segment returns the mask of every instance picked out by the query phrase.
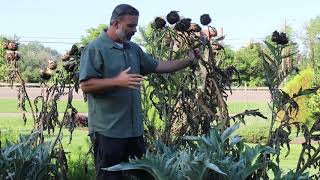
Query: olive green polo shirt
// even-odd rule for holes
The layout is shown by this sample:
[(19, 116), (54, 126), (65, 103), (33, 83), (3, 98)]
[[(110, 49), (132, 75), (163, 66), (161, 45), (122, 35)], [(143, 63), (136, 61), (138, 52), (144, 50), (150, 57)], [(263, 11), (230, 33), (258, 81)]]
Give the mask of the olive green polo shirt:
[[(119, 138), (135, 137), (143, 135), (143, 125), (140, 90), (138, 90), (127, 88), (115, 87), (115, 88), (99, 93), (87, 93), (88, 105), (88, 121), (89, 133), (97, 132), (108, 137)], [(109, 36), (103, 31), (98, 38), (86, 46), (81, 56), (80, 63), (80, 82), (93, 78), (111, 78), (116, 76), (121, 72), (131, 66), (129, 73), (136, 74), (140, 74), (144, 75), (155, 71), (155, 69), (159, 62), (143, 52), (141, 48), (136, 44), (132, 42), (125, 43), (123, 48), (119, 47)]]

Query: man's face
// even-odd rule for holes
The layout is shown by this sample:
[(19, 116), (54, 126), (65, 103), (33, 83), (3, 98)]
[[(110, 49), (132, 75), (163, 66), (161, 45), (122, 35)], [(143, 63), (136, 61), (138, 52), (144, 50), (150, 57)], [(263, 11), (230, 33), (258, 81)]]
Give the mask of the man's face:
[(124, 16), (123, 16), (121, 20), (116, 23), (116, 33), (118, 37), (121, 42), (130, 41), (131, 37), (135, 34), (136, 30), (137, 32), (136, 28), (138, 24), (138, 16), (126, 15)]

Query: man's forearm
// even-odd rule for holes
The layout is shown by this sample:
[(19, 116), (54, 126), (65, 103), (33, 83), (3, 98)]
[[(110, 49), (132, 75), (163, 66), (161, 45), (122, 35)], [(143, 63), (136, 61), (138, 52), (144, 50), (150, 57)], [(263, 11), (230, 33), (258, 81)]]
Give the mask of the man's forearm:
[(118, 84), (116, 78), (108, 78), (100, 79), (95, 78), (85, 81), (81, 82), (80, 84), (81, 88), (84, 93), (97, 93), (114, 88), (118, 86)]
[(181, 60), (165, 61), (160, 61), (160, 62), (155, 71), (157, 72), (155, 73), (169, 73), (177, 71), (185, 68), (191, 65), (192, 65), (193, 61), (190, 59), (186, 59), (188, 60)]

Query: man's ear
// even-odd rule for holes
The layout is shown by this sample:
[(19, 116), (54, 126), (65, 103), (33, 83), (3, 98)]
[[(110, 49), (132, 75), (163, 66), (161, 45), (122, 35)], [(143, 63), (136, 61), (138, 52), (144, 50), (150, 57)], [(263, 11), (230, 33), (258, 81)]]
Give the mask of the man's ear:
[(119, 22), (115, 20), (111, 22), (111, 26), (117, 27), (118, 23)]
[(116, 20), (112, 23), (114, 23), (114, 27), (118, 28), (119, 24), (120, 24), (119, 21)]

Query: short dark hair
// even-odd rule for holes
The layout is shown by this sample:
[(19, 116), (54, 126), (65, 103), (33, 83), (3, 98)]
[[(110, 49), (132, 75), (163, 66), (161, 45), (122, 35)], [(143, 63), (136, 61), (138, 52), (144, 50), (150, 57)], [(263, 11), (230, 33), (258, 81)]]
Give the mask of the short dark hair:
[(126, 4), (120, 4), (116, 6), (113, 11), (112, 14), (110, 22), (111, 25), (113, 21), (118, 20), (122, 17), (122, 16), (127, 15), (139, 16), (139, 11), (137, 9), (130, 5)]

